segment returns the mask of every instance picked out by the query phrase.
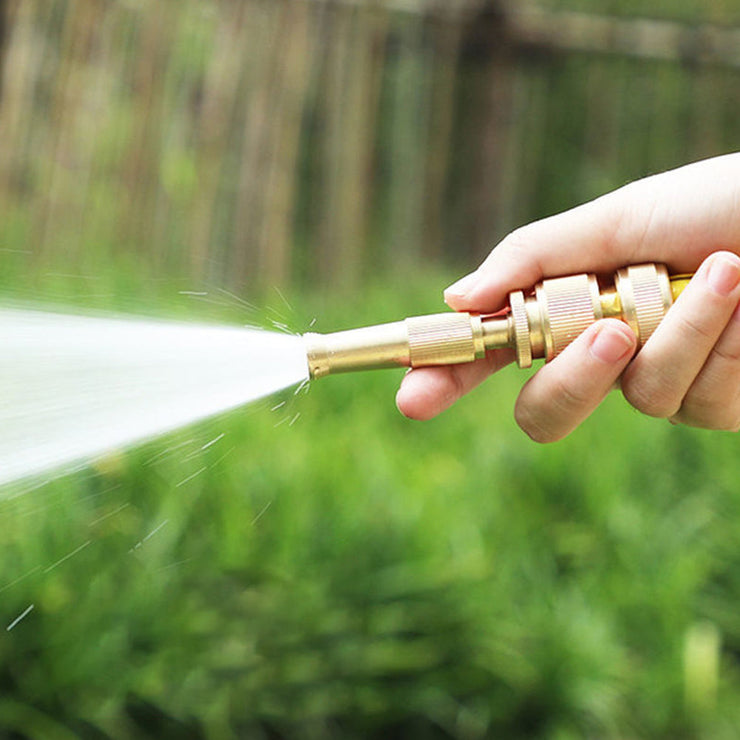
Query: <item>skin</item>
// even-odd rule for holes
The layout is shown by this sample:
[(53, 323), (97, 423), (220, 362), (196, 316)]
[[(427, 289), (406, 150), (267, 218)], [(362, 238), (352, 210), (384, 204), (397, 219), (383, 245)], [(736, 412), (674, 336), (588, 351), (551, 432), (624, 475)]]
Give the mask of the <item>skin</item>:
[[(734, 431), (740, 430), (740, 153), (710, 159), (641, 180), (568, 211), (530, 224), (507, 235), (477, 270), (446, 289), (445, 300), (452, 309), (492, 314), (506, 305), (508, 293), (554, 276), (586, 272), (609, 274), (626, 265), (648, 262), (664, 262), (672, 273), (696, 273), (649, 341), (636, 355), (636, 339), (627, 325), (612, 318), (595, 323), (524, 385), (516, 402), (515, 417), (521, 428), (536, 442), (552, 442), (567, 436), (597, 408), (606, 395), (618, 384), (627, 401), (642, 413), (695, 427)], [(395, 400), (401, 412), (412, 419), (431, 419), (514, 358), (510, 350), (490, 352), (485, 359), (466, 365), (411, 370), (405, 377)]]

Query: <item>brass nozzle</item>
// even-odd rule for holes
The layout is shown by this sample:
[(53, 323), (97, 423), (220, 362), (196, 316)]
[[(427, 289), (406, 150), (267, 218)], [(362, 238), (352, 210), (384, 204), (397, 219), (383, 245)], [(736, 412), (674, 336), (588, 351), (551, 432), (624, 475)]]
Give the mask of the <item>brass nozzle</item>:
[(406, 318), (402, 321), (327, 334), (310, 333), (305, 335), (310, 378), (316, 378), (332, 373), (388, 367), (415, 367), (463, 363), (482, 358), (488, 348), (484, 340), (485, 335), (481, 316), (467, 313), (444, 313)]
[(594, 275), (586, 274), (543, 280), (528, 296), (518, 290), (509, 295), (509, 310), (489, 317), (463, 312), (411, 317), (402, 321), (327, 334), (305, 334), (309, 374), (312, 379), (339, 372), (389, 367), (417, 367), (466, 363), (483, 357), (487, 351), (509, 347), (515, 350), (519, 367), (529, 367), (535, 358), (552, 359), (592, 323), (602, 318), (613, 317), (625, 321), (635, 331), (640, 347), (648, 339), (687, 282), (687, 276), (670, 277), (663, 265), (647, 264), (628, 267), (617, 272), (613, 284), (602, 288)]

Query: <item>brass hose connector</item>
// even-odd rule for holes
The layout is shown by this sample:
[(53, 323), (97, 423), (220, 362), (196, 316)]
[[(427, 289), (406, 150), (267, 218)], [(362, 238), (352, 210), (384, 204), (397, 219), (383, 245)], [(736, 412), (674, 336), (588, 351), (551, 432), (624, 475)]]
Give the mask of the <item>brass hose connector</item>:
[(613, 284), (601, 286), (595, 275), (585, 274), (549, 279), (539, 282), (528, 296), (518, 290), (509, 295), (509, 309), (496, 315), (486, 316), (462, 312), (413, 317), (397, 322), (326, 334), (308, 333), (305, 337), (310, 378), (315, 378), (334, 373), (388, 367), (418, 367), (464, 363), (483, 357), (487, 351), (510, 347), (515, 350), (517, 364), (523, 368), (531, 366), (533, 359), (551, 360), (591, 324), (602, 318), (617, 318), (627, 322), (636, 334), (639, 347), (646, 342), (688, 281), (689, 276), (670, 277), (664, 265), (646, 264), (623, 268), (616, 273)]
[(533, 358), (543, 358), (548, 362), (556, 356), (591, 324), (602, 318), (617, 318), (627, 322), (635, 333), (640, 347), (646, 342), (673, 303), (671, 280), (664, 265), (646, 264), (623, 268), (616, 273), (613, 285), (601, 289), (595, 274), (584, 274), (544, 280), (535, 286), (534, 293), (526, 298), (521, 292), (510, 294), (511, 314), (522, 313), (522, 303), (526, 317), (526, 330), (513, 331), (512, 344), (516, 350), (519, 367), (530, 367)]

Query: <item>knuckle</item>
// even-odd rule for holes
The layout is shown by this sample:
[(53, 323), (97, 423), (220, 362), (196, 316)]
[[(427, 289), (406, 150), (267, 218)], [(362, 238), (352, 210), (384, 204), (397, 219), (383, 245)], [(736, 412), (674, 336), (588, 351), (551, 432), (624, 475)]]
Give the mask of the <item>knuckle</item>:
[(716, 346), (713, 354), (690, 387), (677, 415), (681, 422), (693, 426), (724, 431), (737, 431), (740, 426), (740, 365), (735, 361), (727, 362)]
[(546, 418), (544, 410), (539, 407), (522, 401), (520, 396), (515, 405), (514, 414), (515, 420), (517, 424), (528, 437), (534, 441), (542, 444), (555, 441), (559, 438), (541, 422)]
[(721, 419), (720, 425), (712, 428), (722, 431), (737, 433), (740, 429), (740, 414), (736, 413), (730, 417), (729, 416), (722, 420)]
[(494, 250), (500, 259), (502, 254), (513, 260), (521, 259), (523, 253), (530, 252), (533, 244), (537, 243), (534, 223), (530, 223), (518, 227), (508, 234), (504, 238)]
[(715, 343), (716, 339), (716, 332), (710, 327), (704, 325), (692, 316), (688, 315), (684, 312), (677, 317), (677, 323), (676, 330), (686, 341), (691, 342), (700, 341), (704, 343), (709, 342)]
[(730, 363), (740, 363), (740, 341), (735, 346), (719, 346), (715, 347), (714, 351), (719, 358)]
[(658, 193), (650, 178), (629, 183), (593, 202), (596, 203), (603, 202), (609, 205), (607, 211), (610, 215), (610, 237), (606, 242), (613, 253), (621, 253), (627, 244), (636, 253), (648, 237), (659, 201)]
[(737, 415), (732, 418), (724, 420), (719, 427), (714, 427), (720, 431), (732, 432), (735, 433), (740, 431), (740, 419)]
[(736, 393), (732, 400), (724, 399), (719, 399), (713, 396), (690, 394), (676, 415), (676, 419), (682, 423), (694, 427), (722, 431), (735, 432), (740, 431), (740, 394)]
[(719, 428), (720, 431), (724, 431), (733, 433), (737, 433), (740, 429), (740, 420), (737, 416), (730, 420), (729, 420)]
[(651, 380), (646, 382), (644, 379), (634, 380), (630, 378), (624, 378), (622, 384), (622, 393), (629, 404), (642, 413), (657, 418), (669, 418), (676, 415), (682, 405), (671, 397), (666, 385)]
[(687, 426), (703, 429), (736, 433), (740, 430), (740, 414), (735, 414), (731, 415), (719, 413), (713, 413), (708, 410), (699, 413), (689, 412), (684, 412), (682, 409), (674, 418), (679, 422)]
[(541, 443), (555, 442), (564, 437), (573, 426), (579, 421), (590, 406), (590, 399), (576, 388), (559, 379), (549, 390), (546, 396), (531, 394), (526, 386), (516, 403), (514, 413), (517, 424), (532, 440)]
[(552, 402), (558, 412), (567, 415), (579, 412), (588, 404), (589, 399), (577, 388), (562, 380), (559, 380), (553, 389)]
[(454, 365), (450, 366), (449, 381), (447, 389), (447, 397), (451, 405), (462, 397), (466, 393), (466, 389), (464, 381), (460, 374), (459, 367)]
[(724, 362), (734, 366), (740, 366), (740, 307), (737, 307), (720, 340), (713, 349), (713, 353)]
[(531, 224), (527, 224), (518, 227), (511, 232), (505, 237), (500, 246), (505, 246), (507, 250), (518, 251), (527, 248), (532, 242), (530, 236), (532, 229)]

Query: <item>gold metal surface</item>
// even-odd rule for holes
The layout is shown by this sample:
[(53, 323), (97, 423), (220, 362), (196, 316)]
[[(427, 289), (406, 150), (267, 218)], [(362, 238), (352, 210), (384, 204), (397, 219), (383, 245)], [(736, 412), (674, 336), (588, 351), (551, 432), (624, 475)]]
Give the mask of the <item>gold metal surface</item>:
[(550, 361), (591, 324), (601, 318), (620, 318), (632, 327), (641, 346), (647, 340), (690, 279), (688, 275), (669, 277), (664, 265), (647, 264), (626, 267), (616, 273), (613, 285), (600, 286), (595, 275), (586, 274), (543, 280), (528, 296), (518, 290), (509, 294), (509, 312), (486, 316), (462, 312), (413, 317), (397, 322), (326, 334), (304, 334), (310, 378), (316, 378), (335, 373), (386, 367), (417, 367), (447, 365), (471, 362), (484, 356), (486, 352), (510, 347), (515, 349), (517, 365), (528, 368), (536, 357)]
[[(326, 334), (309, 333), (304, 335), (310, 378), (343, 372), (388, 367), (417, 367), (466, 363), (484, 357), (486, 348), (481, 317), (473, 313), (447, 313), (407, 318), (403, 321)], [(495, 329), (493, 336), (500, 339), (500, 329)]]
[(513, 319), (511, 313), (503, 316), (499, 315), (481, 317), (481, 322), (484, 346), (485, 350), (492, 350), (499, 349), (503, 347), (512, 346), (514, 331)]
[(530, 367), (532, 363), (533, 356), (531, 338), (531, 327), (535, 322), (530, 321), (527, 310), (523, 293), (519, 290), (511, 293), (509, 297), (514, 329), (512, 338), (516, 354), (516, 359), (519, 366), (523, 368)]
[(448, 313), (428, 316), (421, 316), (409, 318), (405, 321), (408, 334), (409, 352), (409, 365), (413, 367), (454, 364), (468, 362), (482, 358), (485, 354), (482, 325), (480, 316), (466, 313)]
[(623, 308), (622, 318), (633, 330), (638, 340), (638, 346), (642, 346), (652, 334), (673, 302), (670, 279), (664, 265), (646, 264), (623, 268), (616, 273), (615, 286), (621, 298)]
[(689, 274), (680, 274), (670, 277), (670, 285), (673, 301), (675, 301), (688, 284), (692, 276)]
[(535, 287), (535, 294), (541, 319), (544, 342), (544, 357), (549, 361), (556, 356), (591, 324), (602, 317), (602, 312), (598, 285), (595, 276), (583, 274), (574, 276), (544, 280)]
[(622, 319), (622, 306), (621, 299), (615, 287), (607, 287), (601, 291), (600, 296), (601, 310), (603, 318), (613, 318)]
[(359, 370), (409, 365), (409, 350), (408, 335), (405, 322), (397, 322), (326, 334), (309, 333), (304, 335), (310, 378), (316, 378), (331, 374)]

